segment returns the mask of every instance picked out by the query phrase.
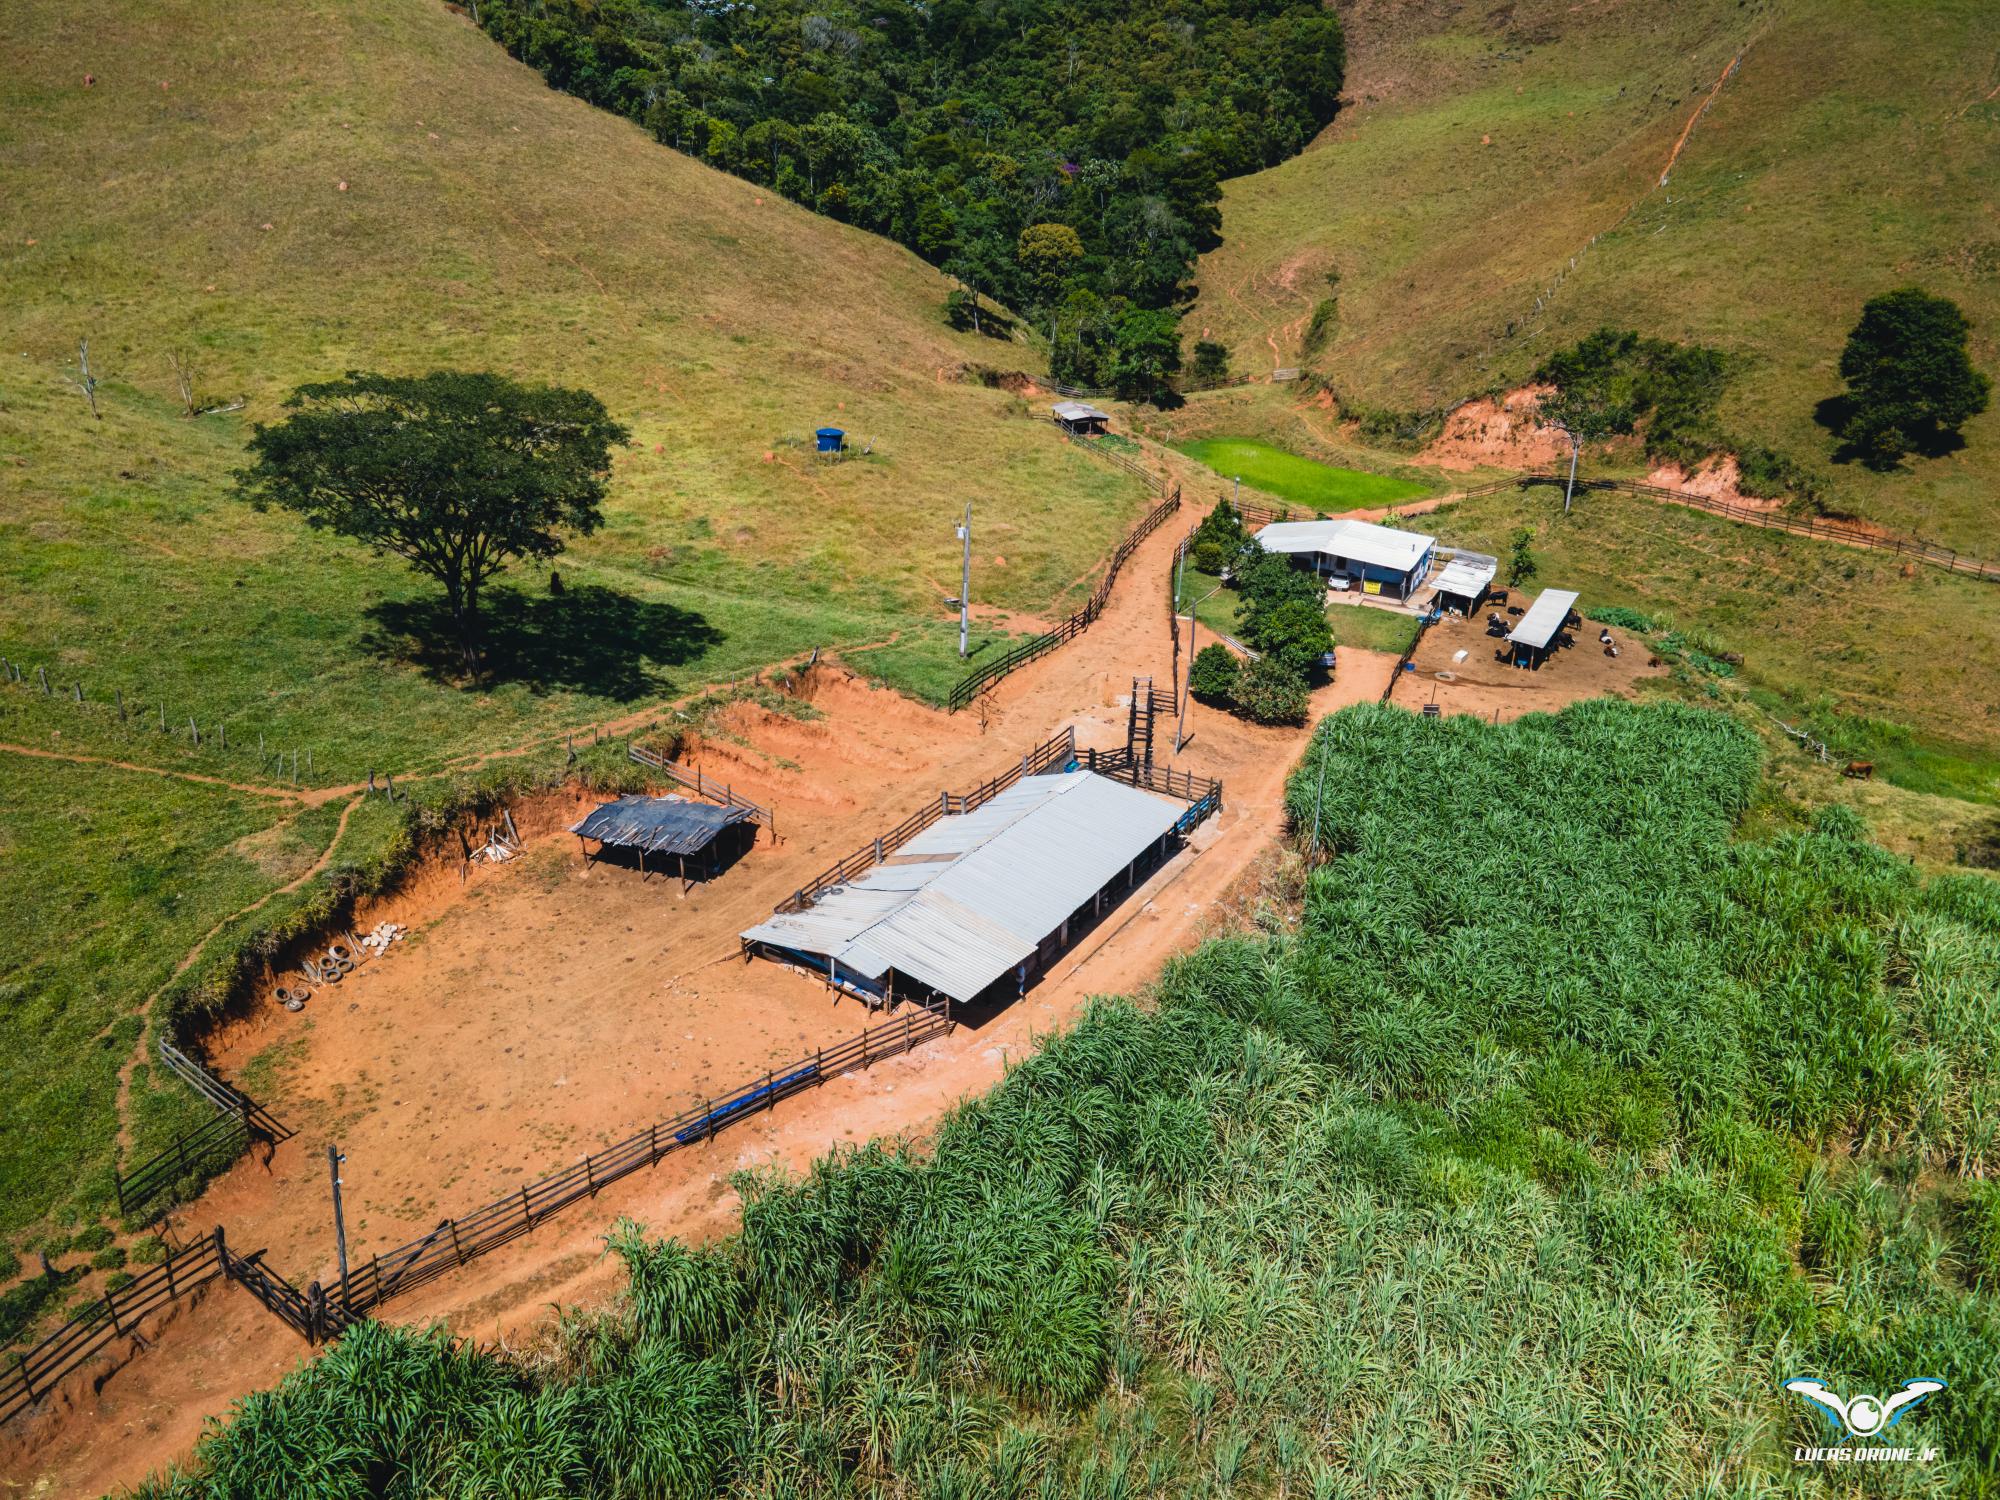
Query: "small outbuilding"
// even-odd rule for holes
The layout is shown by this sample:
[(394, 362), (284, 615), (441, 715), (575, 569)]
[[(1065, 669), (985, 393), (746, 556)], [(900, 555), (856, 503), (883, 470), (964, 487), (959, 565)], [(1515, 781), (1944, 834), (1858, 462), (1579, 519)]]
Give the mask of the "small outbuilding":
[[(642, 876), (649, 873), (648, 858), (653, 860), (651, 868), (665, 870), (668, 857), (683, 880), (714, 877), (754, 842), (756, 828), (749, 810), (673, 797), (630, 795), (600, 806), (571, 829), (581, 841), (596, 842), (598, 859), (608, 850), (633, 851)], [(592, 857), (586, 849), (586, 866)]]
[(1067, 400), (1055, 403), (1051, 409), (1055, 421), (1072, 437), (1105, 435), (1108, 430), (1109, 414), (1085, 403)]
[(1529, 607), (1507, 636), (1509, 659), (1514, 666), (1533, 670), (1539, 668), (1551, 652), (1563, 643), (1563, 633), (1571, 624), (1578, 593), (1570, 591), (1551, 589), (1542, 592)]
[(1265, 552), (1288, 554), (1298, 566), (1310, 568), (1338, 588), (1360, 587), (1362, 593), (1406, 600), (1427, 579), (1437, 543), (1434, 537), (1349, 519), (1268, 524), (1256, 533), (1256, 541)]
[(1497, 560), (1483, 555), (1460, 552), (1446, 563), (1432, 583), (1434, 604), (1440, 612), (1456, 614), (1471, 618), (1483, 602), (1497, 572)]

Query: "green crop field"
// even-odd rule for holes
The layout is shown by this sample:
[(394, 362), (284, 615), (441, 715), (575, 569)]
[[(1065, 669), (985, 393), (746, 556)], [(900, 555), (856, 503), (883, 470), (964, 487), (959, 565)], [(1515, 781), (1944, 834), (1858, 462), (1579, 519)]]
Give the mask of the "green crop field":
[(1177, 443), (1176, 447), (1228, 479), (1240, 478), (1245, 484), (1295, 506), (1322, 512), (1389, 505), (1427, 493), (1425, 486), (1375, 473), (1338, 467), (1299, 456), (1260, 440), (1245, 438), (1206, 438)]
[[(1436, 413), (1467, 396), (1521, 382), (1547, 354), (1606, 324), (1717, 346), (1739, 363), (1721, 404), (1722, 427), (1821, 471), (1835, 503), (1890, 526), (1990, 554), (2000, 529), (2000, 404), (1970, 422), (1964, 449), (1882, 476), (1832, 459), (1836, 441), (1815, 419), (1818, 403), (1841, 393), (1837, 356), (1866, 298), (1911, 282), (1958, 301), (1972, 320), (1974, 361), (2000, 374), (2000, 244), (1990, 212), (2000, 155), (1990, 4), (1967, 0), (1912, 6), (1881, 0), (1691, 0), (1673, 5), (1590, 6), (1535, 0), (1499, 7), (1416, 7), (1365, 0), (1341, 11), (1349, 29), (1348, 107), (1300, 157), (1224, 185), (1222, 245), (1204, 258), (1192, 324), (1229, 346), (1239, 371), (1303, 364), (1355, 411)], [(1263, 422), (1238, 414), (1234, 431), (1295, 437), (1298, 387), (1257, 387), (1247, 394), (1272, 409)], [(1316, 348), (1304, 348), (1315, 308), (1331, 297), (1337, 307)], [(1691, 132), (1688, 123), (1736, 58), (1741, 60)]]
[[(1758, 741), (1723, 715), (1599, 702), (1498, 727), (1368, 707), (1326, 720), (1288, 790), (1289, 815), (1304, 827), (1323, 784), (1325, 865), (1289, 901), (1287, 934), (1223, 938), (1170, 965), (1149, 1007), (1107, 1001), (950, 1118), (923, 1151), (888, 1143), (841, 1151), (796, 1181), (744, 1173), (741, 1233), (695, 1250), (625, 1225), (611, 1237), (631, 1287), (612, 1310), (569, 1317), (534, 1358), (371, 1323), (207, 1433), (187, 1470), (144, 1491), (155, 1498), (261, 1492), (312, 1472), (329, 1488), (613, 1495), (643, 1480), (661, 1494), (1182, 1495), (1815, 1494), (1823, 1478), (1791, 1452), (1825, 1430), (1779, 1383), (1805, 1370), (1888, 1391), (1920, 1371), (1948, 1385), (1907, 1427), (1936, 1461), (1900, 1467), (1890, 1494), (1981, 1494), (1994, 1485), (2000, 1266), (1994, 985), (2000, 981), (2000, 886), (1974, 875), (1927, 879), (1864, 840), (1851, 811), (1763, 842), (1732, 837), (1760, 782)], [(1412, 828), (1460, 829), (1450, 862)]]

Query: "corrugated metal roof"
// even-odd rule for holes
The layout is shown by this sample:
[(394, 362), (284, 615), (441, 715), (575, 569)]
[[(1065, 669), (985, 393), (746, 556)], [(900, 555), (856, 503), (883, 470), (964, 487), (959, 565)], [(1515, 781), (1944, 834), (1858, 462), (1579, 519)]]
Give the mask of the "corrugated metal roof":
[(1470, 598), (1479, 598), (1497, 574), (1497, 562), (1472, 562), (1462, 558), (1449, 561), (1432, 583), (1437, 591)]
[(1418, 565), (1435, 544), (1434, 537), (1349, 519), (1273, 523), (1262, 528), (1255, 537), (1266, 552), (1313, 553), (1346, 558), (1359, 563), (1406, 572)]
[(1562, 627), (1579, 596), (1576, 592), (1551, 589), (1540, 594), (1517, 623), (1507, 638), (1510, 643), (1541, 649), (1546, 647)]
[(599, 807), (571, 828), (572, 832), (608, 845), (677, 854), (700, 852), (723, 829), (751, 817), (745, 809), (689, 801), (675, 797), (652, 798), (640, 795), (629, 795)]
[(1109, 414), (1088, 404), (1072, 401), (1062, 401), (1054, 404), (1051, 409), (1056, 417), (1065, 421), (1073, 421), (1086, 419), (1109, 420)]
[(1182, 805), (1084, 771), (1024, 778), (972, 812), (941, 818), (898, 850), (898, 855), (937, 854), (944, 862), (877, 865), (849, 884), (830, 890), (804, 912), (776, 913), (741, 936), (832, 958), (842, 967), (875, 978), (891, 967), (965, 1002), (1031, 955), (1043, 939), (1179, 820)]

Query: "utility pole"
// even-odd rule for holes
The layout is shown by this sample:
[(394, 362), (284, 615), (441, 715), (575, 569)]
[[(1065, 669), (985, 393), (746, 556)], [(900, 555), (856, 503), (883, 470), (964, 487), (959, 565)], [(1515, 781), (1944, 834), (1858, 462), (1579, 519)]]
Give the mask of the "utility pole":
[(1580, 455), (1581, 435), (1575, 428), (1564, 428), (1572, 443), (1572, 457), (1565, 496), (1564, 515), (1570, 514)]
[(1186, 684), (1180, 695), (1174, 753), (1178, 755), (1186, 742), (1185, 728), (1187, 703), (1191, 695), (1191, 680), (1192, 664), (1195, 653), (1195, 623), (1197, 606), (1223, 587), (1219, 584), (1188, 606), (1187, 617), (1189, 625), (1186, 676)]
[(962, 560), (962, 577), (960, 600), (960, 629), (959, 654), (962, 660), (969, 655), (969, 583), (972, 504), (967, 502), (962, 522), (956, 532), (963, 545)]
[(341, 1281), (341, 1297), (343, 1306), (351, 1310), (347, 1280), (348, 1268), (341, 1189), (340, 1165), (345, 1159), (336, 1146), (329, 1143), (327, 1150), (331, 1187), (338, 1265)]

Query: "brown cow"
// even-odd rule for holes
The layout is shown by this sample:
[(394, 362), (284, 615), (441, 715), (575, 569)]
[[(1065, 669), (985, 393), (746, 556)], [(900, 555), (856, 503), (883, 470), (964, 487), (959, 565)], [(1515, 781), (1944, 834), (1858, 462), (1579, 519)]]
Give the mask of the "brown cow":
[(1873, 767), (1872, 762), (1864, 761), (1850, 761), (1842, 771), (1843, 776), (1856, 779), (1867, 780), (1872, 779)]

